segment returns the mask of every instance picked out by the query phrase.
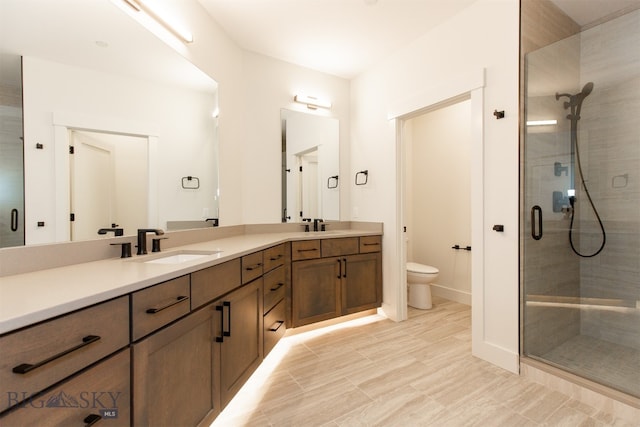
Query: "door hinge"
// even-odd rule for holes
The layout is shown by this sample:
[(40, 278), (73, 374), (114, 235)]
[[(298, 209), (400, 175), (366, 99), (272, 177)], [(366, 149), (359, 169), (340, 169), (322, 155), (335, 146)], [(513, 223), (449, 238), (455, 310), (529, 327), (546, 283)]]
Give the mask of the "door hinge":
[(74, 146), (69, 146), (69, 154), (74, 154)]
[(76, 214), (72, 213), (70, 215), (70, 221), (75, 221), (75, 215)]
[(299, 168), (300, 173), (301, 172), (303, 171), (303, 167), (301, 165)]

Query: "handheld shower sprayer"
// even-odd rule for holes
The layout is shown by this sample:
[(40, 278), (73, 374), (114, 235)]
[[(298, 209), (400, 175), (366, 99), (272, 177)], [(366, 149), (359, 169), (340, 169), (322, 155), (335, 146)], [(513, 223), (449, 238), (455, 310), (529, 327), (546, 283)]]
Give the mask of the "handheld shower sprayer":
[(571, 108), (571, 114), (567, 116), (567, 119), (572, 120), (580, 120), (580, 111), (584, 100), (592, 91), (594, 87), (593, 82), (587, 82), (583, 87), (582, 91), (574, 95), (566, 93), (556, 93), (555, 97), (558, 101), (561, 97), (565, 97), (570, 100), (563, 103), (565, 109)]
[[(583, 174), (578, 143), (578, 122), (583, 101), (593, 90), (594, 86), (593, 82), (588, 82), (583, 87), (582, 91), (574, 95), (566, 93), (556, 93), (554, 97), (558, 100), (563, 97), (569, 98), (564, 103), (564, 109), (571, 109), (571, 113), (565, 117), (571, 121), (571, 148), (572, 160), (574, 155), (580, 179), (581, 186), (595, 216), (601, 230), (602, 239), (600, 247), (594, 252), (589, 254), (582, 253), (575, 247), (573, 239), (574, 218), (576, 210), (576, 198), (574, 194), (569, 197), (571, 216), (569, 231), (569, 239), (570, 245), (574, 253), (581, 257), (588, 258), (596, 256), (604, 249), (606, 242), (606, 232), (602, 221), (592, 199)], [(576, 188), (572, 172), (571, 186)]]

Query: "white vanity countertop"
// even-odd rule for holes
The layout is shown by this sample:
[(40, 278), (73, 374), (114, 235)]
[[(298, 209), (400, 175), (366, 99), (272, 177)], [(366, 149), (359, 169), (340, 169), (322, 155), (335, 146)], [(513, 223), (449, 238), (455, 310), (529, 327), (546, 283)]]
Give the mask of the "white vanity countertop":
[(158, 253), (122, 259), (116, 258), (78, 264), (4, 277), (0, 277), (0, 334), (14, 330), (116, 297), (251, 253), (286, 241), (373, 235), (381, 233), (358, 230), (340, 230), (325, 232), (310, 232), (247, 234), (225, 238), (168, 249), (162, 253), (168, 255), (179, 250), (208, 251), (222, 251), (215, 254), (178, 264), (150, 264), (141, 261), (158, 257)]

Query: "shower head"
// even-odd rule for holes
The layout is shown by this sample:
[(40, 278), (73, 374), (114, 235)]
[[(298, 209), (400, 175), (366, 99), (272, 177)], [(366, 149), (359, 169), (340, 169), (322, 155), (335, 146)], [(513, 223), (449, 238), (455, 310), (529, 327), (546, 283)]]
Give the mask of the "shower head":
[(574, 95), (566, 93), (556, 93), (555, 96), (556, 100), (559, 100), (562, 96), (567, 98), (570, 100), (564, 102), (564, 108), (566, 109), (571, 108), (572, 114), (566, 117), (571, 120), (580, 120), (580, 112), (583, 100), (593, 91), (594, 86), (593, 82), (587, 82), (583, 87), (582, 91)]
[(589, 95), (592, 91), (594, 87), (594, 86), (593, 82), (589, 82), (585, 84), (580, 94), (577, 94), (580, 96), (581, 94), (582, 98), (583, 98)]

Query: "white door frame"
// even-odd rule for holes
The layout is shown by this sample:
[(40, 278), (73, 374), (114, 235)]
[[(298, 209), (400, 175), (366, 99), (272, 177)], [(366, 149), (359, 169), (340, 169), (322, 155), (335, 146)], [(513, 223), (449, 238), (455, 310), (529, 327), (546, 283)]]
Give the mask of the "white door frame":
[(472, 354), (491, 361), (485, 338), (484, 311), (484, 292), (485, 288), (484, 257), (485, 240), (484, 225), (484, 130), (483, 126), (485, 73), (484, 69), (480, 68), (454, 77), (407, 99), (399, 100), (393, 104), (388, 119), (395, 120), (396, 136), (396, 246), (400, 255), (397, 270), (398, 291), (396, 312), (399, 320), (405, 320), (407, 316), (406, 259), (405, 233), (403, 232), (406, 196), (405, 191), (405, 144), (403, 144), (403, 129), (405, 121), (429, 111), (469, 98), (471, 102), (470, 120), (471, 125), (471, 243), (473, 248), (471, 281), (472, 297)]

